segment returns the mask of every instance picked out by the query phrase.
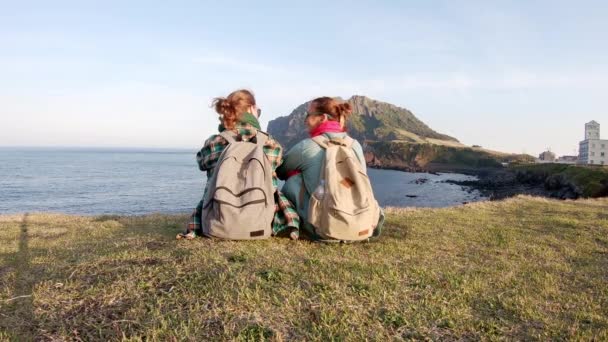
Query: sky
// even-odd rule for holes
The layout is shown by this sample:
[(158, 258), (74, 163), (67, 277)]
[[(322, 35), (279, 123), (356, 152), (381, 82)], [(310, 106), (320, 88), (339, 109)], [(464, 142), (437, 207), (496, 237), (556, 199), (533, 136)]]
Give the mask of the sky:
[(364, 95), (408, 109), (435, 130), (458, 138), (462, 142), (505, 152), (537, 154), (548, 148), (560, 155), (577, 153), (578, 142), (584, 138), (584, 123), (595, 120), (605, 125), (603, 138), (608, 138), (608, 109), (605, 103), (608, 87), (608, 1), (466, 1), (254, 1), (26, 1), (0, 1), (0, 146), (60, 146), (200, 148), (207, 137), (216, 131), (218, 116), (209, 106), (213, 98), (243, 87), (253, 90), (262, 111), (262, 127), (271, 119), (288, 114), (297, 106), (315, 97)]

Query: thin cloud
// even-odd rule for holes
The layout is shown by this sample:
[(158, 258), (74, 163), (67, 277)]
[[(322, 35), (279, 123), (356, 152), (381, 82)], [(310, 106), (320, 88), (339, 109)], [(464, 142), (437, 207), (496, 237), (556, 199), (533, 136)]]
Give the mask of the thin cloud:
[(564, 73), (556, 73), (538, 72), (523, 70), (512, 70), (504, 73), (502, 78), (489, 81), (486, 86), (491, 87), (513, 89), (536, 88), (552, 88), (561, 87), (584, 88), (596, 88), (600, 86), (605, 86), (608, 81), (608, 73), (600, 71), (591, 72), (583, 71)]
[(433, 73), (410, 75), (399, 77), (389, 77), (366, 80), (360, 80), (353, 82), (359, 84), (358, 88), (362, 88), (377, 91), (414, 90), (419, 89), (442, 90), (455, 90), (464, 91), (468, 90), (499, 89), (507, 90), (528, 89), (576, 88), (581, 89), (604, 87), (608, 82), (608, 73), (601, 71), (590, 72), (586, 71), (564, 72), (540, 72), (529, 70), (514, 69), (498, 72), (481, 74), (467, 73), (445, 73), (439, 74)]

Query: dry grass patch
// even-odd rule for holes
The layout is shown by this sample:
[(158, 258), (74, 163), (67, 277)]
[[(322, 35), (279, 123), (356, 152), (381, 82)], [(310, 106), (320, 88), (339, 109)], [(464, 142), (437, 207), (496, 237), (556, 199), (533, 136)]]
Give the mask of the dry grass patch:
[(389, 209), (385, 234), (375, 242), (347, 245), (330, 245), (282, 239), (247, 242), (205, 240), (175, 241), (174, 237), (186, 220), (186, 216), (93, 217), (41, 214), (0, 216), (0, 339), (79, 340), (337, 340), (438, 339), (447, 340), (508, 339), (527, 340), (608, 339), (608, 200), (556, 201), (521, 196), (502, 202), (477, 203), (449, 209)]

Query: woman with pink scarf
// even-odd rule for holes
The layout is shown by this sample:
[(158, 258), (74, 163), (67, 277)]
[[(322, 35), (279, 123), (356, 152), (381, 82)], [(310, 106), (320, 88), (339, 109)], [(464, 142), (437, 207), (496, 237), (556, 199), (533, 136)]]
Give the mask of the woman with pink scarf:
[[(313, 238), (317, 238), (313, 227), (308, 220), (308, 208), (311, 195), (319, 185), (320, 181), (321, 168), (324, 164), (325, 150), (311, 139), (322, 134), (329, 139), (343, 138), (347, 136), (346, 129), (346, 121), (352, 113), (351, 105), (329, 97), (321, 97), (311, 101), (306, 114), (305, 122), (311, 137), (300, 142), (293, 147), (284, 155), (283, 164), (276, 170), (279, 178), (286, 180), (282, 190), (283, 194), (294, 204), (301, 219), (301, 228)], [(361, 163), (363, 170), (367, 169), (362, 147), (359, 142), (355, 141), (352, 148)], [(377, 236), (380, 232), (381, 227), (384, 217), (382, 213), (379, 224), (374, 235)]]

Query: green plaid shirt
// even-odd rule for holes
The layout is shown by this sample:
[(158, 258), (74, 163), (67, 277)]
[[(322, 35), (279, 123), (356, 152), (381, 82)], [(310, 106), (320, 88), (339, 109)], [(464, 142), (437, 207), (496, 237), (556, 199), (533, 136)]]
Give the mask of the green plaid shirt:
[[(277, 141), (269, 137), (268, 141), (264, 145), (264, 152), (271, 163), (273, 174), (273, 186), (275, 190), (275, 214), (273, 222), (273, 231), (275, 235), (279, 234), (284, 231), (288, 231), (288, 228), (299, 229), (300, 223), (299, 217), (295, 208), (291, 202), (278, 190), (278, 179), (276, 174), (276, 170), (282, 162), (282, 147)], [(221, 135), (217, 134), (211, 136), (205, 143), (203, 147), (196, 155), (196, 159), (200, 170), (207, 172), (207, 179), (210, 179), (220, 157), (228, 143)], [(244, 140), (248, 141), (254, 138), (257, 133), (257, 129), (251, 125), (246, 123), (238, 123), (235, 127), (234, 132), (238, 134), (236, 140), (240, 141)], [(203, 198), (193, 213), (191, 220), (188, 226), (188, 230), (200, 230), (201, 226), (201, 218), (202, 207), (207, 191), (207, 184), (205, 187)]]

